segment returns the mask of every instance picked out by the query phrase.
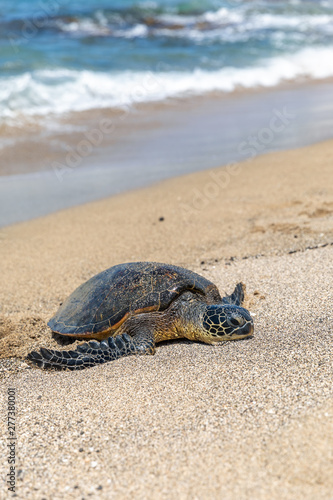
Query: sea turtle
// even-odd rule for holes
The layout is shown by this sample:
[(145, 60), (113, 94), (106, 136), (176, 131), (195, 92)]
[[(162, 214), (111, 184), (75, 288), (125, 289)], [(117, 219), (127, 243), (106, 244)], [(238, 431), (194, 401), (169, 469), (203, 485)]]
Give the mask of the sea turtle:
[(88, 338), (101, 340), (100, 342), (92, 341), (79, 345), (75, 350), (59, 351), (41, 348), (39, 353), (34, 351), (28, 354), (28, 359), (36, 363), (39, 367), (81, 369), (116, 359), (131, 354), (154, 354), (156, 343), (167, 339), (185, 338), (210, 344), (217, 344), (222, 341), (247, 337), (253, 334), (253, 321), (248, 311), (241, 307), (244, 297), (244, 285), (239, 283), (232, 294), (222, 298), (216, 286), (205, 278), (189, 270), (172, 265), (149, 262), (138, 262), (117, 265), (98, 274), (77, 288), (60, 307), (58, 311), (48, 324), (52, 331), (64, 336), (70, 336), (76, 339)]

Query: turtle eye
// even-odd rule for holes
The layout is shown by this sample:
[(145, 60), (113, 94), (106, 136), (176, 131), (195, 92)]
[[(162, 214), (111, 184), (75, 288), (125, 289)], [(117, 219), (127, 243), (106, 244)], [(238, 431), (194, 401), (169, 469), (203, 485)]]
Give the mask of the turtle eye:
[(230, 318), (228, 318), (228, 323), (234, 327), (240, 327), (244, 325), (245, 321), (241, 316), (233, 316)]

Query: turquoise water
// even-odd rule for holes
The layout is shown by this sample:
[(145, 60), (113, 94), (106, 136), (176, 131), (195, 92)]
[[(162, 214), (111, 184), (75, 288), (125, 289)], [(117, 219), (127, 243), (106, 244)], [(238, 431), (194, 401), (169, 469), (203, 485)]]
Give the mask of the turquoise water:
[(212, 0), (181, 1), (177, 0), (153, 1), (111, 0), (16, 0), (15, 2), (0, 0), (0, 120), (17, 120), (24, 115), (41, 115), (105, 107), (118, 107), (136, 102), (160, 100), (175, 96), (201, 94), (213, 91), (230, 92), (240, 87), (274, 86), (283, 81), (303, 77), (318, 79), (333, 76), (333, 1), (235, 0), (226, 1)]

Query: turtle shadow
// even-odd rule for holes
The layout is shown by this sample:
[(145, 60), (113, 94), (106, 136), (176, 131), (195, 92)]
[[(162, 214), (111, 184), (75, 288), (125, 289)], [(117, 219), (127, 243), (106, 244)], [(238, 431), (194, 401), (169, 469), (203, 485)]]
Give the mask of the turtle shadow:
[[(178, 344), (179, 345), (189, 345), (195, 343), (195, 344), (208, 345), (208, 344), (202, 341), (198, 340), (191, 340), (184, 338), (180, 338), (182, 339), (172, 339), (158, 342), (158, 346), (165, 346)], [(239, 339), (235, 338), (231, 340), (223, 341), (219, 342), (219, 345), (223, 346), (230, 342), (240, 342), (250, 340), (254, 338), (254, 336), (252, 335), (247, 337)]]
[(64, 346), (72, 344), (78, 340), (77, 338), (68, 336), (60, 335), (59, 333), (53, 332), (52, 333), (52, 337), (59, 345)]
[(185, 338), (180, 338), (182, 339), (171, 339), (158, 342), (157, 346), (165, 346), (179, 344), (177, 345), (188, 344), (193, 344), (193, 341), (190, 340)]

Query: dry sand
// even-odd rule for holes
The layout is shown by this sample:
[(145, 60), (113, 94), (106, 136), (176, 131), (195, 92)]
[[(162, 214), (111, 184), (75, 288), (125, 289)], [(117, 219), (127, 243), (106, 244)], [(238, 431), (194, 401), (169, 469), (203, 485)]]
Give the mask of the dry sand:
[[(8, 387), (16, 387), (18, 476), (16, 494), (19, 499), (152, 499), (333, 499), (333, 399), (332, 395), (333, 255), (333, 141), (294, 151), (271, 154), (240, 165), (237, 172), (217, 169), (163, 182), (154, 186), (0, 230), (0, 253), (2, 265), (0, 331), (2, 413), (6, 416), (5, 395)], [(32, 348), (57, 345), (45, 323), (61, 302), (76, 286), (96, 273), (118, 262), (152, 260), (183, 265), (211, 278), (222, 291), (230, 292), (239, 279), (247, 284), (249, 309), (255, 314), (255, 336), (248, 340), (224, 343), (219, 348), (183, 340), (160, 344), (154, 357), (125, 358), (84, 371), (52, 373), (31, 368), (21, 360)], [(4, 457), (1, 463), (1, 498), (8, 498), (3, 479), (9, 468)], [(1, 419), (1, 433), (6, 436), (5, 419)], [(3, 458), (6, 454), (6, 442), (2, 442)]]

